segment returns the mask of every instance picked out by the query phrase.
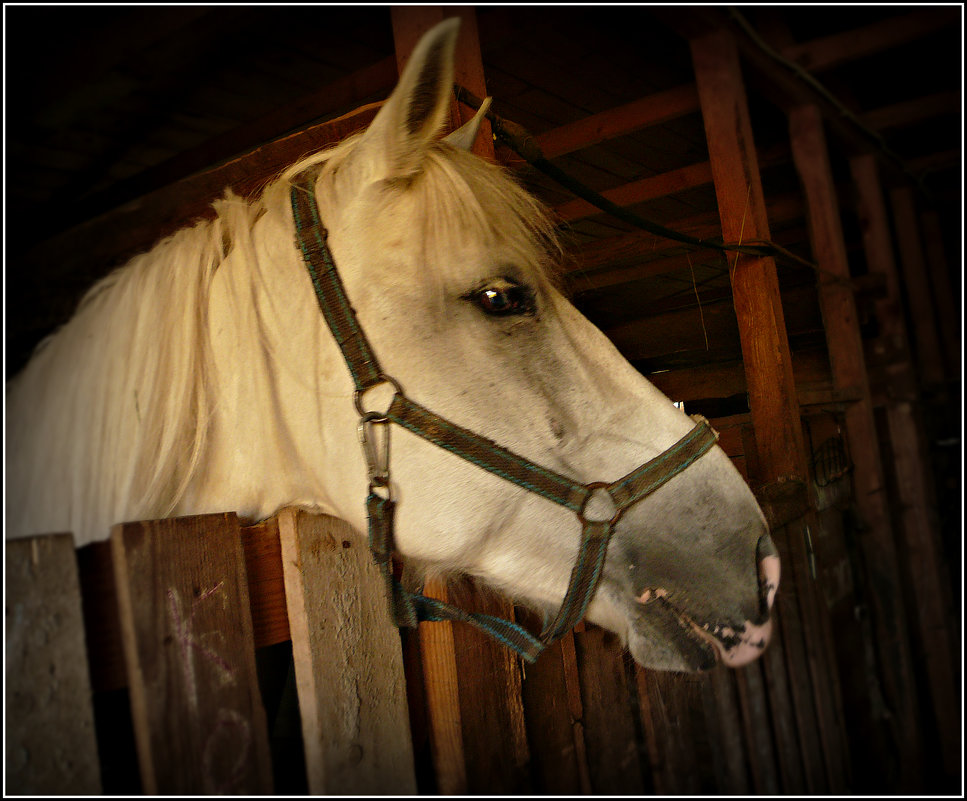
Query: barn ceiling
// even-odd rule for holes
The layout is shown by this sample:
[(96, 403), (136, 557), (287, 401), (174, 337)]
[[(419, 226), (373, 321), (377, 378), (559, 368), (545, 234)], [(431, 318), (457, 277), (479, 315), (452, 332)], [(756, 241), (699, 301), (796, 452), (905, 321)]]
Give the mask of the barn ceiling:
[[(111, 258), (53, 257), (47, 244), (133, 200), (313, 123), (330, 119), (388, 95), (396, 76), (392, 23), (388, 7), (5, 6), (6, 264), (5, 316), (7, 376), (18, 370), (37, 341), (66, 319), (83, 290), (115, 265)], [(751, 50), (766, 44), (788, 61), (774, 64), (777, 73), (799, 64), (868, 130), (830, 132), (851, 267), (857, 278), (865, 273), (858, 222), (852, 214), (847, 156), (861, 148), (880, 153), (887, 181), (916, 181), (924, 201), (943, 214), (949, 263), (959, 254), (962, 211), (962, 16), (960, 7), (846, 6), (751, 7), (740, 9), (748, 30), (718, 7), (480, 7), (477, 16), (487, 86), (497, 113), (540, 135), (625, 104), (694, 83), (687, 36), (718, 19), (727, 21)], [(510, 162), (528, 186), (560, 212), (569, 245), (568, 280), (576, 302), (644, 372), (741, 358), (723, 257), (660, 241), (631, 252), (615, 246), (631, 227), (576, 203), (566, 191), (517, 160)], [(614, 139), (554, 157), (554, 163), (599, 192), (618, 190), (655, 176), (698, 170), (709, 158), (698, 110)], [(782, 93), (769, 81), (747, 76), (750, 106), (774, 240), (809, 259), (808, 231), (790, 151)], [(714, 191), (709, 180), (690, 180), (684, 188), (635, 202), (629, 208), (649, 219), (705, 237), (719, 236)], [(784, 264), (780, 274), (792, 350), (822, 347), (824, 340), (811, 270)], [(951, 274), (959, 291), (960, 269)]]

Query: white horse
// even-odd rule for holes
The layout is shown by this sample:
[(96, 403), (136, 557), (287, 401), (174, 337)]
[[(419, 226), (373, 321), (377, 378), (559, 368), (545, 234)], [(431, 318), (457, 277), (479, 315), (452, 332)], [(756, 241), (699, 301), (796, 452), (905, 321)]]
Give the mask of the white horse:
[[(366, 132), (295, 165), (250, 203), (230, 194), (215, 204), (217, 217), (176, 233), (93, 287), (71, 321), (44, 343), (7, 391), (7, 537), (71, 530), (78, 546), (105, 538), (114, 522), (231, 510), (256, 520), (293, 505), (338, 516), (365, 531), (366, 466), (358, 444), (350, 375), (316, 302), (295, 237), (288, 193), (293, 177), (316, 165), (315, 196), (347, 294), (384, 369), (419, 403), (541, 465), (582, 481), (614, 480), (668, 448), (691, 429), (694, 423), (629, 365), (606, 338), (560, 294), (552, 277), (556, 246), (550, 217), (504, 171), (464, 150), (476, 128), (438, 140), (450, 103), (457, 24), (449, 20), (429, 32), (419, 44), (393, 93)], [(720, 660), (737, 666), (757, 657), (769, 637), (769, 613), (778, 580), (778, 563), (761, 510), (728, 457), (717, 447), (620, 518), (587, 618), (623, 636), (637, 662), (658, 669), (696, 670)], [(431, 571), (468, 573), (538, 610), (554, 610), (561, 602), (578, 549), (579, 528), (572, 513), (399, 429), (392, 448), (397, 551)]]

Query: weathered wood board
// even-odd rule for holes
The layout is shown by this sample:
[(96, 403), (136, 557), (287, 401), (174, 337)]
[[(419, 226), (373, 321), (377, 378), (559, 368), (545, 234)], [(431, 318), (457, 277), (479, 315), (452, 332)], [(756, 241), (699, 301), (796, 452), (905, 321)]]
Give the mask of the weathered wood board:
[(265, 715), (257, 682), (249, 599), (238, 519), (233, 513), (117, 525), (112, 532), (112, 545), (136, 739), (143, 786), (147, 794), (258, 794), (272, 792), (272, 779)]
[(5, 790), (16, 795), (98, 794), (102, 792), (82, 617), (78, 573), (72, 535), (66, 534), (6, 542), (5, 571)]

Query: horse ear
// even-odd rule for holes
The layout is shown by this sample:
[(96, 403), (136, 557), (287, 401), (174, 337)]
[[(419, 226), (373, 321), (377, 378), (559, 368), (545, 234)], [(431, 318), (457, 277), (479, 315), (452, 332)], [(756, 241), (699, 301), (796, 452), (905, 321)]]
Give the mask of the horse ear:
[(489, 97), (483, 100), (478, 110), (472, 119), (444, 138), (445, 141), (457, 148), (469, 151), (471, 150), (478, 136), (481, 125), (493, 99)]
[(360, 144), (371, 158), (376, 159), (376, 172), (385, 178), (398, 177), (412, 174), (420, 170), (425, 151), (444, 125), (448, 117), (454, 77), (454, 55), (460, 19), (454, 18), (438, 24), (424, 35), (417, 45), (403, 71), (399, 83), (366, 132)]

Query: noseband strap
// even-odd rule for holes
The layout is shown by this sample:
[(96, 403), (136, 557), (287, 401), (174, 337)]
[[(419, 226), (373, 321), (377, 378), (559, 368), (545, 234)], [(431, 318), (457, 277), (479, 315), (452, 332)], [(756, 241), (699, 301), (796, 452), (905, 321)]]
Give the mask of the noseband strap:
[[(386, 580), (388, 597), (397, 625), (415, 627), (419, 621), (452, 620), (473, 624), (532, 663), (549, 644), (560, 638), (582, 618), (600, 580), (610, 540), (616, 524), (627, 509), (644, 499), (711, 449), (719, 437), (704, 418), (696, 418), (696, 427), (668, 449), (615, 482), (582, 484), (527, 459), (428, 410), (405, 395), (397, 381), (383, 373), (348, 298), (336, 268), (315, 200), (315, 171), (305, 172), (294, 181), (290, 195), (299, 248), (312, 280), (319, 306), (349, 368), (356, 390), (356, 403), (360, 416), (360, 432), (365, 446), (368, 430), (378, 425), (386, 428), (382, 436), (389, 437), (388, 423), (395, 423), (426, 440), (510, 482), (574, 512), (582, 525), (581, 543), (565, 596), (557, 613), (538, 638), (513, 622), (464, 610), (404, 589), (392, 572), (394, 502), (391, 497), (387, 438), (385, 464), (374, 464), (370, 449), (364, 447), (370, 469), (370, 490), (366, 501), (370, 549)], [(396, 390), (389, 408), (383, 413), (365, 412), (361, 404), (362, 393), (382, 383), (391, 383)], [(586, 510), (594, 493), (606, 493), (615, 511), (607, 520), (587, 519)]]

